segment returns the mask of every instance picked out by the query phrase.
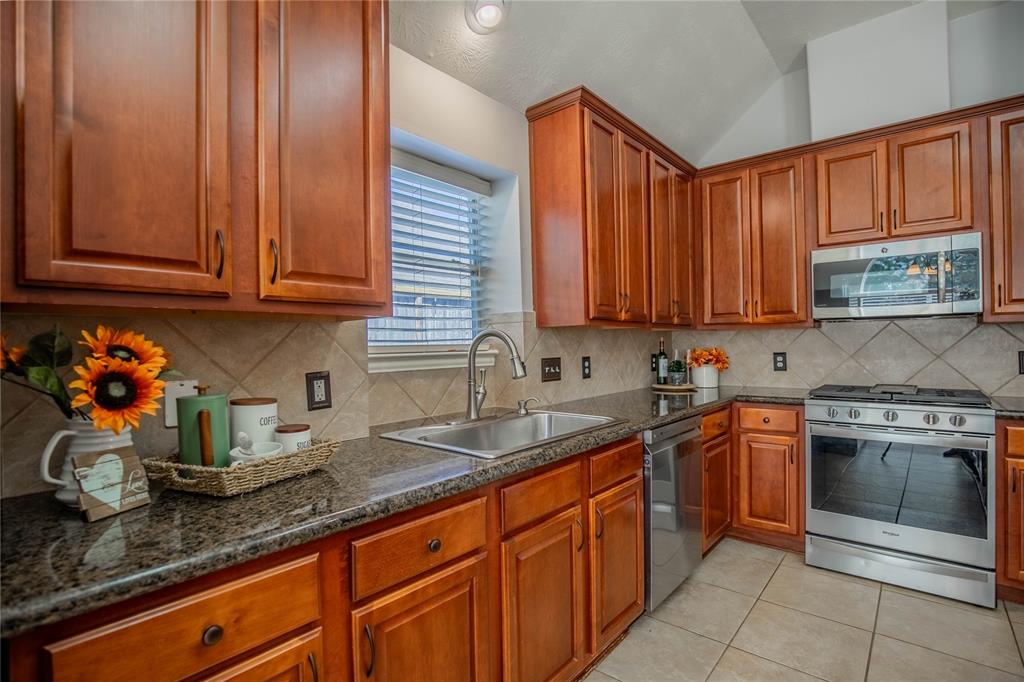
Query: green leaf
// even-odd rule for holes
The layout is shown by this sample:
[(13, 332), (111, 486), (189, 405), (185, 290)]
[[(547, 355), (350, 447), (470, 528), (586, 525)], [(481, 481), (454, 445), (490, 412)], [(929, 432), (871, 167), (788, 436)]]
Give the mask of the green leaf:
[(27, 380), (48, 393), (65, 416), (69, 418), (74, 415), (70, 405), (71, 400), (63, 381), (53, 368), (42, 366), (25, 367), (25, 373)]
[(67, 366), (73, 359), (73, 348), (70, 340), (60, 331), (59, 327), (55, 326), (53, 330), (38, 334), (29, 341), (24, 364), (34, 366), (41, 366), (53, 368)]

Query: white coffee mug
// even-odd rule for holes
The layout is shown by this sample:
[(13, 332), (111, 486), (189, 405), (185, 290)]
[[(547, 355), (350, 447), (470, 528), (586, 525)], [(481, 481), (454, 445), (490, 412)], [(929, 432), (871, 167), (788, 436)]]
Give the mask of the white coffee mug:
[(238, 432), (245, 432), (253, 442), (275, 442), (274, 434), (278, 423), (278, 407), (276, 398), (238, 398), (230, 400), (230, 421), (231, 447), (239, 447)]
[(282, 444), (284, 453), (292, 453), (312, 446), (311, 432), (309, 424), (289, 424), (277, 426), (275, 434), (275, 439), (278, 443)]

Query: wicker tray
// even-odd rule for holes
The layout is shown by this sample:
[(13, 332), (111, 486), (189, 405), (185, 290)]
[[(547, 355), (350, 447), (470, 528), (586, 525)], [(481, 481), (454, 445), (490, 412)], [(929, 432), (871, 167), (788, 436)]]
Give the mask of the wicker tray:
[[(340, 444), (337, 440), (315, 441), (312, 447), (294, 452), (265, 458), (258, 461), (220, 468), (178, 463), (176, 456), (143, 459), (144, 466), (151, 481), (159, 482), (172, 489), (220, 497), (228, 497), (246, 493), (289, 478), (306, 474), (322, 466), (334, 453)], [(189, 472), (190, 478), (181, 477), (183, 472)]]

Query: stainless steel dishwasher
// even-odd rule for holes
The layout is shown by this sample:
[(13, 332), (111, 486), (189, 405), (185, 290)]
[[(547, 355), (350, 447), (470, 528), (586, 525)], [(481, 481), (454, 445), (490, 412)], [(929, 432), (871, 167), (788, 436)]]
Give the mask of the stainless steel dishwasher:
[(645, 478), (645, 543), (646, 611), (651, 612), (693, 572), (702, 559), (702, 470), (700, 417), (695, 417), (643, 432), (645, 448), (644, 468)]

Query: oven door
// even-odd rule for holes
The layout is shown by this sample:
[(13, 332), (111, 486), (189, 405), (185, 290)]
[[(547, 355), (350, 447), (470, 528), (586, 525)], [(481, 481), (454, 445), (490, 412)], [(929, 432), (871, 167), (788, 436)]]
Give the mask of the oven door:
[(969, 234), (812, 251), (813, 316), (817, 319), (949, 314), (981, 312), (981, 252), (980, 233)]
[(988, 569), (995, 566), (994, 446), (992, 437), (921, 433), (829, 425), (807, 422), (806, 529), (810, 533), (872, 545)]

